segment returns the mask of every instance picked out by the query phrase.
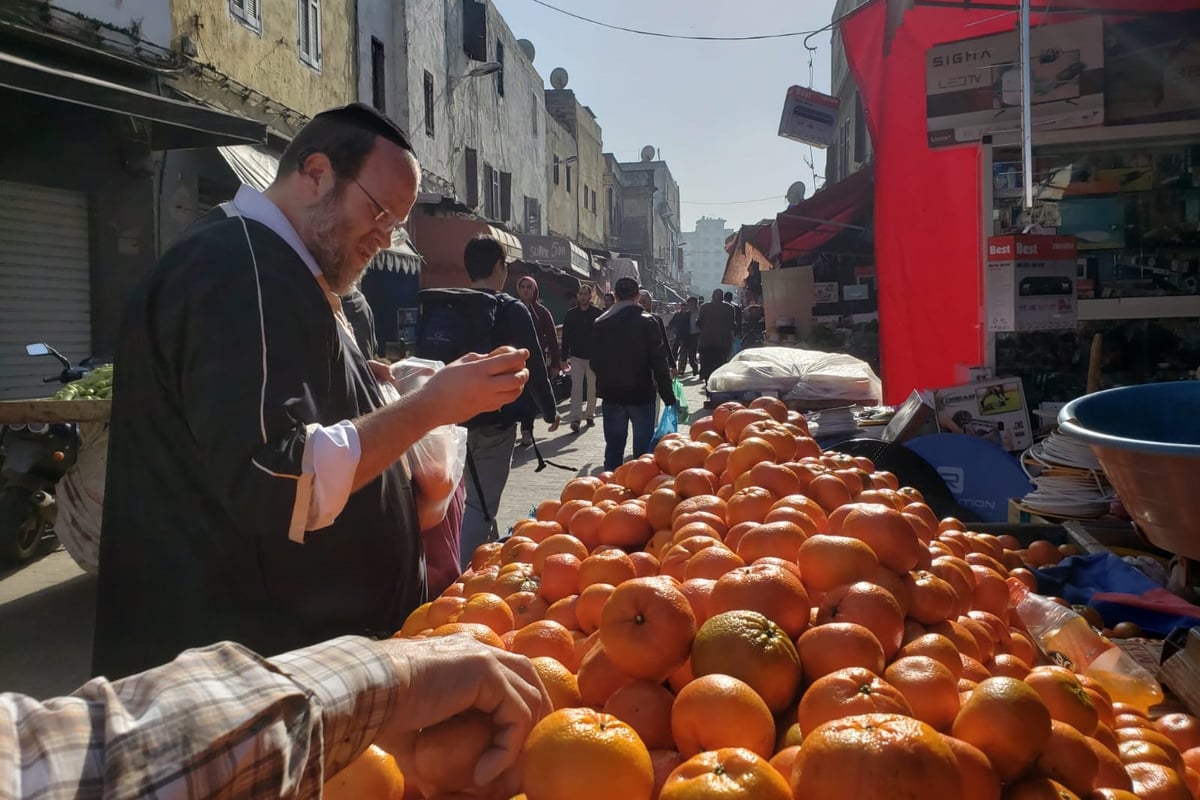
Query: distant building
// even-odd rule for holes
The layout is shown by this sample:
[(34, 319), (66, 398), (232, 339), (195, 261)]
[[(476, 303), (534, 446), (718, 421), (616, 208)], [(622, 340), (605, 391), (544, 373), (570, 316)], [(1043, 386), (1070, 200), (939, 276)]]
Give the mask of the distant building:
[(606, 216), (601, 208), (605, 198), (603, 187), (605, 166), (600, 125), (592, 111), (579, 103), (573, 90), (564, 88), (546, 90), (544, 94), (549, 134), (547, 160), (551, 172), (548, 190), (549, 211), (548, 218), (551, 232), (563, 235), (585, 248), (603, 249), (606, 229)]
[(609, 173), (607, 185), (615, 186), (618, 174), (622, 187), (619, 252), (638, 260), (642, 282), (657, 299), (673, 300), (684, 280), (680, 232), (679, 189), (665, 161), (654, 160), (649, 148), (644, 153), (652, 158), (637, 162), (616, 163), (614, 159), (605, 159)]
[[(832, 92), (841, 102), (836, 122), (834, 141), (826, 153), (825, 183), (834, 183), (857, 171), (872, 160), (873, 148), (868, 131), (860, 94), (849, 69), (839, 26), (834, 26), (832, 34), (831, 75)], [(867, 0), (838, 0), (835, 6), (832, 19), (836, 20), (862, 5)]]
[(732, 229), (727, 227), (725, 219), (704, 217), (697, 220), (695, 231), (682, 233), (684, 269), (691, 273), (691, 286), (694, 293), (705, 298), (709, 297), (714, 289), (720, 288), (731, 291), (737, 291), (740, 287), (722, 285), (722, 281), (727, 259), (725, 248), (726, 240), (736, 232)]

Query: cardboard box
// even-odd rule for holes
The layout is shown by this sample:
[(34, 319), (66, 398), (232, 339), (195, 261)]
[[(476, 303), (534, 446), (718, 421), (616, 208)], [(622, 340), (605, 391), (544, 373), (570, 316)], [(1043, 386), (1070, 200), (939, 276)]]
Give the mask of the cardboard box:
[(897, 408), (892, 418), (886, 426), (880, 437), (881, 441), (901, 443), (913, 438), (937, 431), (935, 416), (934, 401), (931, 393), (914, 390), (902, 405)]
[(1184, 649), (1169, 657), (1162, 666), (1158, 676), (1160, 681), (1183, 703), (1192, 714), (1200, 716), (1200, 628), (1194, 628), (1189, 631)]
[(938, 426), (942, 432), (959, 433), (986, 438), (1010, 452), (1022, 451), (1032, 445), (1032, 440), (1028, 409), (1023, 390), (1023, 384), (1019, 378), (996, 378), (933, 391)]
[(1077, 271), (1076, 243), (1073, 237), (1049, 236), (1001, 236), (989, 238), (985, 284), (987, 326), (993, 332), (1074, 329), (1077, 323), (1077, 304), (1075, 283)]

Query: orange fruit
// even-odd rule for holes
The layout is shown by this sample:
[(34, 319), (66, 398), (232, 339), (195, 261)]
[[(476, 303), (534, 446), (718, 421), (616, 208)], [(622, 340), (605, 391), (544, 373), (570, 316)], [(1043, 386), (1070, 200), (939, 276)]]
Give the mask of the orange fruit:
[[(658, 798), (662, 788), (671, 772), (684, 761), (682, 755), (674, 749), (667, 750), (650, 750), (650, 754), (654, 773), (654, 787), (651, 797)], [(518, 797), (512, 800), (520, 800)]]
[(944, 741), (950, 746), (955, 755), (963, 785), (963, 797), (972, 800), (1001, 800), (1001, 786), (998, 778), (986, 756), (977, 748), (961, 740), (948, 736), (943, 736)]
[(1125, 769), (1132, 782), (1132, 793), (1142, 800), (1193, 800), (1184, 778), (1174, 769), (1158, 764), (1143, 762), (1137, 762), (1126, 765)]
[(753, 422), (768, 420), (773, 420), (772, 416), (759, 409), (739, 409), (730, 414), (723, 428), (723, 435), (729, 442), (739, 442), (743, 429)]
[(649, 752), (632, 727), (610, 715), (590, 709), (565, 708), (551, 712), (536, 725), (525, 742), (523, 754), (523, 787), (528, 800), (554, 800), (567, 797), (588, 800), (615, 797), (650, 800), (654, 784), (653, 768)]
[(656, 557), (649, 553), (644, 551), (636, 551), (628, 554), (629, 559), (634, 565), (637, 577), (653, 577), (659, 574), (661, 565)]
[(921, 543), (912, 527), (898, 510), (879, 504), (852, 503), (833, 510), (829, 518), (830, 533), (860, 539), (870, 546), (882, 565), (899, 573), (905, 573), (917, 565), (921, 548)]
[(472, 556), (472, 560), (470, 565), (472, 569), (480, 569), (486, 565), (493, 562), (498, 564), (500, 551), (502, 547), (502, 543), (498, 542), (488, 542), (478, 546)]
[(890, 659), (899, 649), (902, 642), (904, 627), (904, 615), (894, 596), (886, 590), (875, 584), (862, 581), (828, 591), (821, 602), (817, 616), (817, 625), (829, 622), (852, 622), (868, 628), (876, 637), (883, 648), (885, 657)]
[(1120, 744), (1129, 741), (1145, 741), (1160, 747), (1171, 757), (1173, 765), (1178, 769), (1182, 769), (1186, 765), (1179, 750), (1169, 738), (1154, 728), (1129, 727), (1131, 728), (1118, 728), (1114, 731), (1115, 737)]
[(608, 550), (600, 552), (596, 552), (584, 559), (581, 563), (579, 584), (582, 589), (594, 583), (606, 583), (615, 586), (636, 577), (636, 570), (632, 562), (627, 555), (619, 550)]
[(580, 559), (568, 553), (557, 553), (548, 557), (543, 567), (538, 594), (552, 604), (565, 598), (577, 594), (579, 590)]
[[(678, 543), (692, 536), (705, 536), (720, 542), (722, 539), (721, 535), (717, 529), (707, 522), (696, 521), (694, 522), (687, 522), (678, 526), (673, 532), (672, 543)], [(686, 519), (681, 516), (681, 520)]]
[[(708, 511), (690, 511), (674, 516), (671, 525), (672, 531), (677, 532), (686, 525), (701, 524), (708, 526), (720, 536), (724, 536), (728, 531), (729, 527), (722, 516), (718, 516), (718, 509)], [(719, 511), (720, 515), (724, 515), (724, 503)]]
[(684, 470), (703, 467), (707, 458), (712, 452), (712, 446), (696, 441), (689, 441), (671, 451), (667, 457), (668, 465), (665, 471), (676, 476)]
[(792, 641), (782, 629), (763, 614), (753, 611), (727, 611), (710, 617), (696, 633), (691, 652), (691, 665), (695, 677), (716, 674), (732, 676), (751, 686), (773, 712), (781, 711), (794, 702), (801, 678), (801, 665)]
[(807, 592), (799, 579), (782, 567), (766, 564), (754, 564), (729, 571), (716, 580), (707, 604), (710, 615), (737, 610), (757, 611), (776, 623), (791, 640), (797, 638), (808, 625), (811, 608)]
[(736, 411), (746, 408), (743, 404), (732, 401), (721, 404), (714, 410), (710, 418), (712, 423), (712, 429), (725, 436), (726, 426), (730, 416)]
[(567, 669), (561, 662), (554, 658), (541, 656), (530, 659), (533, 666), (549, 695), (554, 709), (580, 706), (582, 701), (576, 676)]
[(534, 552), (532, 564), (536, 572), (541, 572), (548, 557), (555, 554), (570, 554), (581, 560), (587, 557), (590, 552), (581, 540), (570, 534), (557, 534), (549, 537), (540, 542)]
[(670, 528), (673, 511), (682, 499), (673, 488), (658, 488), (647, 497), (646, 513), (647, 519), (655, 530)]
[(633, 728), (648, 749), (674, 749), (674, 742), (671, 732), (671, 711), (675, 696), (660, 683), (649, 681), (635, 681), (616, 690), (603, 705), (603, 712), (619, 719)]
[(574, 639), (569, 630), (557, 622), (549, 620), (538, 620), (516, 631), (510, 648), (512, 652), (531, 658), (540, 656), (554, 658), (570, 670), (574, 664)]
[(718, 485), (718, 480), (716, 475), (705, 467), (685, 469), (675, 476), (675, 491), (681, 497), (687, 499), (703, 496), (710, 496), (714, 494)]
[(709, 617), (709, 603), (712, 591), (717, 581), (705, 578), (695, 578), (684, 581), (680, 586), (680, 590), (688, 600), (693, 612), (698, 627), (704, 623)]
[(1169, 738), (1182, 751), (1186, 751), (1192, 748), (1200, 747), (1200, 720), (1189, 713), (1168, 713), (1154, 721), (1155, 727)]
[(615, 589), (611, 584), (591, 584), (581, 592), (575, 606), (576, 617), (582, 632), (588, 634), (598, 630), (604, 605)]
[(901, 692), (871, 671), (860, 668), (849, 668), (829, 674), (813, 681), (803, 695), (797, 709), (797, 721), (805, 739), (822, 724), (845, 717), (876, 713), (913, 715), (911, 707)]
[(405, 780), (392, 755), (375, 745), (370, 745), (364, 752), (324, 783), (322, 796), (334, 800), (355, 800), (366, 797), (382, 800), (403, 800), (405, 793)]
[(577, 677), (583, 704), (599, 710), (611, 695), (621, 687), (635, 681), (635, 678), (620, 670), (611, 660), (597, 636), (597, 640), (580, 660)]
[[(535, 520), (521, 527), (520, 531), (520, 535), (531, 539), (535, 544), (543, 541), (548, 537), (564, 533), (566, 527), (555, 520), (545, 521)], [(526, 560), (524, 559), (514, 557), (514, 560)], [(524, 552), (523, 548), (520, 552)]]
[(1053, 718), (1071, 725), (1084, 735), (1089, 737), (1095, 730), (1098, 723), (1098, 713), (1090, 698), (1072, 671), (1056, 666), (1045, 666), (1033, 669), (1024, 679), (1039, 695)]
[(637, 497), (636, 493), (624, 486), (617, 483), (607, 483), (597, 489), (591, 500), (596, 505), (600, 505), (606, 501), (611, 501), (619, 504)]
[(969, 656), (963, 654), (959, 656), (962, 664), (963, 673), (962, 678), (977, 682), (981, 681), (993, 676), (981, 662)]
[(752, 486), (737, 491), (731, 496), (727, 504), (726, 521), (728, 525), (733, 526), (740, 522), (750, 521), (761, 523), (776, 501), (776, 496), (767, 490), (762, 488)]
[(475, 623), (452, 622), (442, 625), (434, 629), (429, 635), (433, 637), (451, 636), (459, 634), (465, 634), (480, 643), (500, 649), (506, 649), (499, 635), (486, 625)]
[(774, 742), (774, 721), (764, 701), (748, 684), (727, 675), (713, 674), (697, 677), (679, 690), (672, 707), (671, 718), (672, 734), (680, 753), (688, 757), (701, 752), (726, 747), (744, 747), (763, 757), (771, 756)]
[(1106, 788), (1098, 788), (1086, 796), (1083, 800), (1140, 800), (1138, 796), (1129, 791), (1120, 789)]
[(961, 707), (957, 687), (957, 677), (945, 666), (938, 661), (925, 656), (909, 656), (895, 659), (886, 669), (883, 676), (884, 680), (901, 692), (911, 707), (913, 716), (929, 724), (939, 731), (948, 730)]
[(793, 522), (787, 521), (779, 521), (760, 525), (748, 531), (741, 536), (737, 546), (737, 553), (748, 563), (763, 557), (776, 557), (795, 562), (800, 548), (810, 533)]
[(426, 602), (419, 606), (411, 612), (402, 625), (401, 629), (393, 634), (393, 638), (410, 638), (414, 637), (422, 631), (429, 628), (428, 620), (429, 610), (432, 606), (432, 602)]
[(696, 629), (695, 618), (687, 598), (669, 581), (663, 578), (636, 578), (618, 585), (603, 607), (599, 630), (601, 641), (614, 664), (621, 670), (634, 677), (661, 682), (687, 658)]
[(653, 533), (644, 508), (632, 503), (623, 503), (606, 513), (599, 526), (598, 534), (601, 544), (623, 547), (643, 547)]
[(958, 603), (958, 596), (953, 586), (932, 572), (918, 569), (910, 572), (904, 577), (909, 588), (910, 601), (908, 611), (908, 616), (924, 624), (934, 624), (951, 617), (956, 611)]
[(882, 647), (873, 633), (868, 629), (858, 624), (842, 622), (832, 622), (808, 628), (799, 638), (796, 645), (805, 679), (811, 682), (826, 675), (851, 667), (861, 667), (877, 674), (883, 673), (886, 662)]
[(505, 603), (509, 606), (513, 613), (514, 622), (513, 626), (514, 630), (522, 628), (536, 621), (543, 619), (549, 604), (534, 592), (530, 591), (524, 591), (511, 594), (504, 598)]
[(879, 562), (874, 552), (865, 542), (851, 537), (818, 534), (809, 537), (800, 545), (796, 558), (806, 587), (812, 592), (826, 592), (839, 586), (870, 578), (877, 573)]
[(1123, 764), (1138, 762), (1144, 762), (1155, 763), (1170, 767), (1175, 768), (1172, 758), (1162, 747), (1142, 740), (1127, 740), (1118, 744), (1118, 757)]
[(1098, 770), (1094, 783), (1094, 787), (1128, 790), (1132, 787), (1132, 783), (1124, 768), (1124, 764), (1116, 753), (1094, 738), (1084, 737), (1093, 753), (1097, 758)]
[(707, 578), (715, 580), (732, 570), (745, 566), (745, 561), (722, 543), (717, 546), (705, 548), (688, 559), (685, 568), (684, 579)]
[(788, 783), (768, 761), (748, 749), (732, 747), (697, 754), (675, 768), (666, 780), (658, 800), (716, 800), (728, 798), (746, 798), (750, 800), (792, 800), (792, 793)]
[(553, 521), (558, 510), (562, 504), (560, 500), (545, 500), (538, 504), (535, 510), (535, 519), (542, 521)]
[(909, 797), (927, 800), (945, 800), (965, 798), (955, 753), (943, 737), (924, 722), (909, 717), (892, 714), (865, 714), (834, 720), (818, 727), (807, 735), (794, 764), (791, 780), (793, 795), (804, 800), (845, 800), (849, 798), (890, 798)]
[(1030, 776), (1022, 779), (1005, 787), (1003, 796), (1004, 800), (1080, 800), (1079, 796), (1062, 785), (1048, 778), (1037, 776)]
[(962, 654), (977, 660), (981, 654), (976, 639), (961, 625), (953, 620), (947, 620), (928, 627), (928, 632), (942, 635), (951, 641)]
[(937, 661), (947, 668), (954, 676), (956, 680), (962, 676), (962, 664), (959, 652), (951, 640), (940, 634), (927, 633), (919, 635), (905, 643), (896, 654), (896, 659), (912, 656), (925, 656)]
[(777, 397), (765, 396), (760, 396), (751, 401), (748, 408), (755, 409), (760, 409), (768, 413), (772, 418), (778, 422), (786, 422), (788, 418), (788, 409), (785, 403)]
[(1003, 653), (997, 653), (985, 666), (992, 675), (1011, 677), (1023, 680), (1030, 672), (1029, 665), (1014, 655)]
[(1088, 743), (1087, 738), (1071, 725), (1057, 720), (1052, 720), (1052, 732), (1036, 761), (1036, 767), (1039, 773), (1058, 782), (1077, 794), (1083, 795), (1093, 790), (1099, 770), (1099, 759)]
[(808, 494), (828, 513), (832, 512), (842, 506), (851, 503), (853, 499), (845, 483), (838, 476), (829, 473), (816, 476), (809, 484), (807, 488)]
[(591, 502), (594, 492), (604, 484), (599, 478), (592, 476), (585, 476), (572, 479), (566, 483), (560, 495), (560, 500), (564, 503), (570, 500), (586, 500)]
[(1002, 781), (1007, 782), (1014, 780), (1032, 766), (1051, 734), (1051, 716), (1036, 691), (1026, 683), (1012, 678), (994, 677), (979, 682), (962, 706), (951, 727), (951, 735), (977, 747), (987, 756)]
[(462, 597), (452, 597), (440, 597), (432, 601), (426, 611), (425, 619), (427, 628), (436, 628), (448, 623), (455, 621), (466, 604), (466, 599)]
[(505, 600), (494, 594), (488, 593), (473, 594), (467, 601), (458, 619), (459, 622), (484, 624), (500, 636), (514, 629), (515, 617), (512, 609)]

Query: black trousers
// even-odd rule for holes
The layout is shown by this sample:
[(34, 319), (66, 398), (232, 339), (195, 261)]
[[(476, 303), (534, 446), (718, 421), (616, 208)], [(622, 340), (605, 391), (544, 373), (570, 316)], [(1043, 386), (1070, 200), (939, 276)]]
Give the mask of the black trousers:
[(673, 360), (677, 366), (677, 370), (680, 374), (684, 373), (686, 365), (690, 363), (693, 373), (698, 372), (697, 353), (697, 345), (698, 335), (677, 335), (675, 342), (675, 351), (673, 355)]
[(701, 378), (706, 381), (718, 367), (725, 363), (729, 357), (730, 347), (722, 344), (717, 346), (699, 346), (700, 372)]

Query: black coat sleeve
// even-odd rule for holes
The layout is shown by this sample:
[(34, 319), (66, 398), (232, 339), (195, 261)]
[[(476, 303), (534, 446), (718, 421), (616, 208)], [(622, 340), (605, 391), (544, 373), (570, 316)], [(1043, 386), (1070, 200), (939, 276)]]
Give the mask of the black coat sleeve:
[(653, 316), (645, 315), (649, 318), (644, 318), (648, 352), (655, 383), (660, 397), (666, 405), (674, 405), (676, 401), (673, 390), (672, 381), (670, 373), (668, 349), (663, 334), (664, 329), (662, 321)]
[(312, 475), (305, 473), (303, 461), (308, 423), (328, 425), (341, 420), (323, 418), (320, 399), (328, 396), (333, 349), (336, 345), (336, 324), (318, 285), (305, 286), (300, 280), (311, 275), (288, 276), (286, 270), (254, 263), (239, 224), (235, 236), (201, 240), (180, 256), (184, 262), (163, 281), (153, 303), (149, 329), (157, 340), (162, 373), (179, 402), (207, 481), (209, 493), (216, 497), (244, 534), (285, 539), (306, 517)]

